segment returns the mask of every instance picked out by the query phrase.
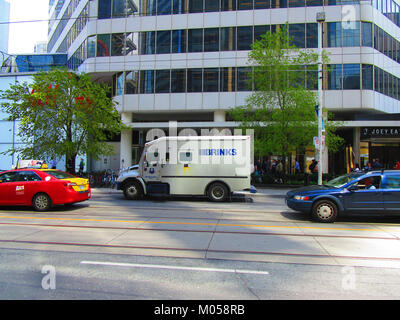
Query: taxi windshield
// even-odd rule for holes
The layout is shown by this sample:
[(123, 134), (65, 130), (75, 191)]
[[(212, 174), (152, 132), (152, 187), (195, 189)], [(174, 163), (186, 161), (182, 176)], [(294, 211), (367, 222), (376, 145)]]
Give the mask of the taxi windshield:
[(56, 170), (44, 170), (42, 171), (58, 179), (67, 179), (76, 178), (76, 177), (68, 173), (62, 171)]
[(349, 173), (335, 178), (329, 181), (324, 184), (325, 186), (339, 188), (343, 186), (353, 180), (362, 175), (362, 173)]

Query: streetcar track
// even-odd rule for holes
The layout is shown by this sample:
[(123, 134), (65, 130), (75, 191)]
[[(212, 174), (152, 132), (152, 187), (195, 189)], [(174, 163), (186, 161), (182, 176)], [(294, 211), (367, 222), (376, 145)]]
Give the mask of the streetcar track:
[[(222, 214), (227, 215), (227, 217), (217, 216), (198, 216), (196, 215), (192, 217), (182, 216), (144, 215), (137, 212), (130, 211), (129, 214), (121, 215), (122, 214), (113, 215), (114, 220), (104, 220), (113, 222), (116, 219), (120, 219), (124, 218), (133, 219), (139, 218), (144, 219), (170, 219), (193, 220), (210, 220), (233, 221), (239, 221), (267, 223), (287, 223), (290, 219), (256, 219), (252, 218), (248, 219), (243, 219), (233, 216), (229, 216), (230, 213), (235, 211), (221, 212)], [(358, 225), (365, 226), (388, 227), (399, 227), (400, 223), (394, 222), (375, 222), (353, 221), (339, 221), (335, 223), (331, 225)], [(309, 223), (311, 222), (308, 215), (300, 212), (279, 210), (281, 211), (265, 211), (261, 212), (251, 211), (253, 214), (262, 213), (267, 214), (269, 213), (290, 214), (294, 216), (306, 217), (303, 219), (293, 219), (291, 223)], [(61, 213), (57, 212), (57, 216), (68, 217), (72, 217), (78, 220), (77, 216), (90, 217), (110, 217), (110, 214), (92, 213), (84, 212), (80, 211), (79, 214), (65, 212)], [(28, 215), (32, 215), (33, 212), (24, 211), (11, 211), (9, 213), (21, 215), (13, 217), (15, 218), (25, 217)], [(34, 219), (53, 219), (53, 217), (41, 216), (38, 215), (34, 217), (28, 216)], [(375, 216), (373, 217), (381, 219), (383, 217)], [(0, 215), (0, 218), (5, 217)], [(59, 218), (60, 220), (65, 218)]]
[[(215, 223), (209, 223), (205, 224), (201, 223), (191, 223), (169, 222), (147, 221), (131, 221), (135, 223), (146, 224), (176, 224), (191, 225), (214, 226), (213, 230), (186, 229), (176, 228), (151, 228), (139, 226), (132, 227), (102, 226), (75, 225), (45, 224), (26, 223), (6, 222), (0, 222), (0, 225), (30, 226), (39, 227), (67, 228), (88, 229), (120, 230), (160, 231), (169, 232), (185, 232), (202, 233), (235, 234), (251, 235), (278, 236), (310, 237), (339, 238), (355, 239), (386, 240), (400, 240), (400, 238), (394, 235), (392, 237), (374, 236), (346, 235), (320, 234), (310, 233), (312, 234), (296, 233), (270, 232), (254, 231), (238, 231), (216, 230), (219, 227), (248, 227), (271, 228), (280, 228), (301, 229), (305, 227), (293, 226), (274, 226), (252, 225), (225, 224)], [(368, 231), (385, 232), (378, 229), (348, 229), (344, 228), (338, 230), (351, 231)]]
[(194, 248), (164, 247), (158, 246), (121, 245), (104, 244), (90, 243), (83, 243), (61, 242), (43, 241), (21, 240), (4, 240), (0, 239), (0, 243), (14, 243), (40, 245), (55, 245), (66, 246), (89, 247), (109, 248), (118, 249), (134, 249), (157, 250), (175, 251), (198, 252), (203, 252), (206, 257), (208, 253), (217, 253), (238, 254), (261, 255), (268, 255), (292, 257), (315, 258), (319, 258), (324, 259), (328, 258), (339, 259), (364, 260), (393, 261), (400, 261), (400, 258), (394, 257), (382, 257), (360, 256), (350, 256), (342, 255), (322, 254), (298, 253), (267, 251), (256, 251), (234, 250), (208, 249)]

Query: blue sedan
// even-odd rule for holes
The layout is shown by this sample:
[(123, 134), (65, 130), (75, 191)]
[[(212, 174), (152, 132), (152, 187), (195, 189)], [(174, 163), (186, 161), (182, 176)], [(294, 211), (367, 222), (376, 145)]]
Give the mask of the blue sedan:
[(383, 215), (400, 214), (400, 170), (375, 171), (352, 173), (338, 177), (322, 185), (302, 187), (288, 192), (285, 199), (287, 206), (296, 211), (310, 213), (313, 219), (319, 222), (331, 223), (335, 221), (339, 215), (354, 214), (378, 214)]

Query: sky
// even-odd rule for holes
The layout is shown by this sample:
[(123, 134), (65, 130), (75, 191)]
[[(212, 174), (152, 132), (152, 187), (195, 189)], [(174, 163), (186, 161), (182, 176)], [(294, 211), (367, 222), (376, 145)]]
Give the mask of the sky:
[[(10, 54), (33, 53), (34, 51), (34, 46), (37, 42), (46, 41), (47, 43), (48, 21), (48, 6), (49, 0), (7, 0), (10, 4), (10, 15), (9, 36), (9, 42), (8, 51)], [(34, 20), (46, 20), (39, 22), (22, 22), (25, 21), (32, 21)]]

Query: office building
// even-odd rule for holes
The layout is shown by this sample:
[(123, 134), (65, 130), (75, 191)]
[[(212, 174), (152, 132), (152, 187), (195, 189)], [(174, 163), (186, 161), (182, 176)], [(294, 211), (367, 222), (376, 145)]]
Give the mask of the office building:
[[(318, 43), (316, 14), (323, 11), (327, 15), (323, 27), (323, 47), (329, 54), (330, 61), (323, 78), (324, 86), (323, 97), (324, 105), (343, 125), (338, 133), (346, 139), (346, 145), (352, 147), (355, 161), (361, 165), (377, 157), (388, 167), (400, 158), (400, 31), (399, 4), (393, 0), (351, 1), (345, 0), (86, 0), (54, 1), (50, 10), (52, 18), (49, 31), (48, 53), (67, 52), (69, 68), (91, 74), (96, 81), (106, 82), (113, 87), (113, 95), (122, 118), (133, 129), (122, 132), (116, 151), (119, 155), (119, 167), (129, 165), (137, 161), (149, 130), (158, 127), (160, 135), (169, 133), (169, 121), (177, 121), (178, 132), (184, 128), (200, 133), (200, 129), (233, 129), (238, 126), (228, 118), (227, 111), (232, 107), (243, 104), (251, 91), (246, 80), (249, 68), (247, 62), (251, 44), (268, 30), (274, 31), (279, 25), (289, 23), (289, 32), (298, 47), (316, 50)], [(329, 169), (338, 172), (345, 168), (350, 161), (342, 154), (329, 156)], [(302, 71), (306, 77), (307, 67)]]

